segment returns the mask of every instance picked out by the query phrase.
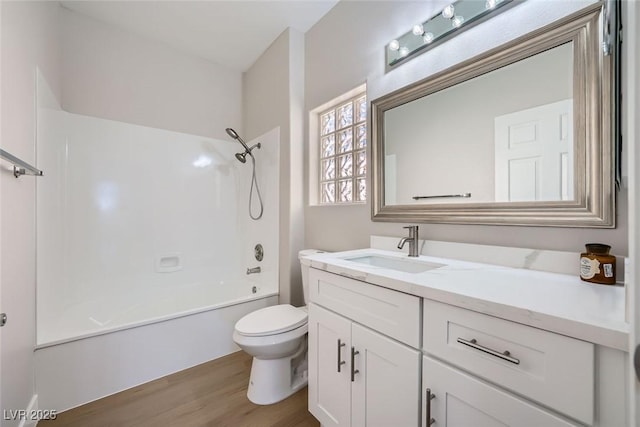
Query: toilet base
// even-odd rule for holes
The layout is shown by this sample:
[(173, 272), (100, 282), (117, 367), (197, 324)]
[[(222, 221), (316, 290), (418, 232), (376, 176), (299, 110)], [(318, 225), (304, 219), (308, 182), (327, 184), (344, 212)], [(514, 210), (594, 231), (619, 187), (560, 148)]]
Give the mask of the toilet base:
[(253, 359), (247, 396), (250, 401), (259, 405), (267, 405), (276, 403), (283, 400), (307, 385), (308, 379), (306, 338), (301, 343), (300, 349), (293, 355), (285, 358), (277, 359), (259, 359), (255, 357)]

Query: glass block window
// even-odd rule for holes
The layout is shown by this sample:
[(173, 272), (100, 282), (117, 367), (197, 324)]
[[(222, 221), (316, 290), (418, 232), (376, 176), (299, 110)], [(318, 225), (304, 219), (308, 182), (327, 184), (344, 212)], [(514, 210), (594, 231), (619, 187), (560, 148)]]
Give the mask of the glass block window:
[(367, 144), (367, 104), (365, 95), (361, 94), (351, 99), (338, 103), (331, 108), (320, 113), (319, 127), (320, 171), (319, 183), (320, 187), (320, 204), (343, 204), (365, 202), (367, 190), (366, 186), (367, 164), (366, 152)]

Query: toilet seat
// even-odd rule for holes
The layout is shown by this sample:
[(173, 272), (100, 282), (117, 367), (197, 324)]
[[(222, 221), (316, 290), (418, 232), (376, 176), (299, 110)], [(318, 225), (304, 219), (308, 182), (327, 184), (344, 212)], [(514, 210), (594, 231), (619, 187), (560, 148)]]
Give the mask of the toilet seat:
[(251, 313), (245, 316), (238, 321), (235, 326), (235, 331), (240, 335), (249, 337), (266, 336), (281, 334), (295, 329), (307, 323), (307, 311), (294, 307), (289, 304), (282, 304), (264, 308)]

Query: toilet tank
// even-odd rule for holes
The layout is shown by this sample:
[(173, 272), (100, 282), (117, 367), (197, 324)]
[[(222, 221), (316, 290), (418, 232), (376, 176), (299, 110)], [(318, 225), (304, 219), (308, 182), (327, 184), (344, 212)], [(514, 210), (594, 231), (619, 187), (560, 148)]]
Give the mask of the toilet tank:
[[(307, 304), (308, 298), (308, 289), (309, 281), (308, 283), (309, 266), (301, 264), (301, 270), (303, 290), (303, 294), (305, 305)], [(314, 249), (305, 249), (298, 252), (298, 259), (303, 256), (311, 255), (317, 253), (322, 253), (326, 251)]]

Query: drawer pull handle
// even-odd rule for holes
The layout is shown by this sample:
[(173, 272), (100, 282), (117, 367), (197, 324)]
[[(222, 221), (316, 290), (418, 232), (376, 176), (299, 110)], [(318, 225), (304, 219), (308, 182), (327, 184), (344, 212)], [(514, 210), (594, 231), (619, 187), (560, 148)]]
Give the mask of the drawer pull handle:
[(341, 342), (340, 338), (337, 341), (337, 372), (340, 373), (341, 371), (341, 365), (342, 365), (346, 364), (346, 361), (342, 361), (341, 358), (341, 348), (345, 346), (345, 343)]
[(516, 358), (512, 357), (509, 351), (500, 352), (478, 344), (476, 339), (467, 340), (462, 338), (458, 338), (457, 341), (459, 343), (468, 346), (486, 353), (504, 360), (517, 365), (520, 364), (520, 360)]
[(435, 394), (431, 393), (431, 389), (427, 387), (426, 392), (426, 423), (427, 427), (428, 427), (435, 423), (435, 419), (431, 417), (431, 400), (435, 398), (436, 396)]
[(355, 347), (351, 347), (351, 382), (355, 382), (355, 374), (359, 373), (359, 370), (355, 369), (355, 356), (359, 354), (359, 351), (355, 351)]

